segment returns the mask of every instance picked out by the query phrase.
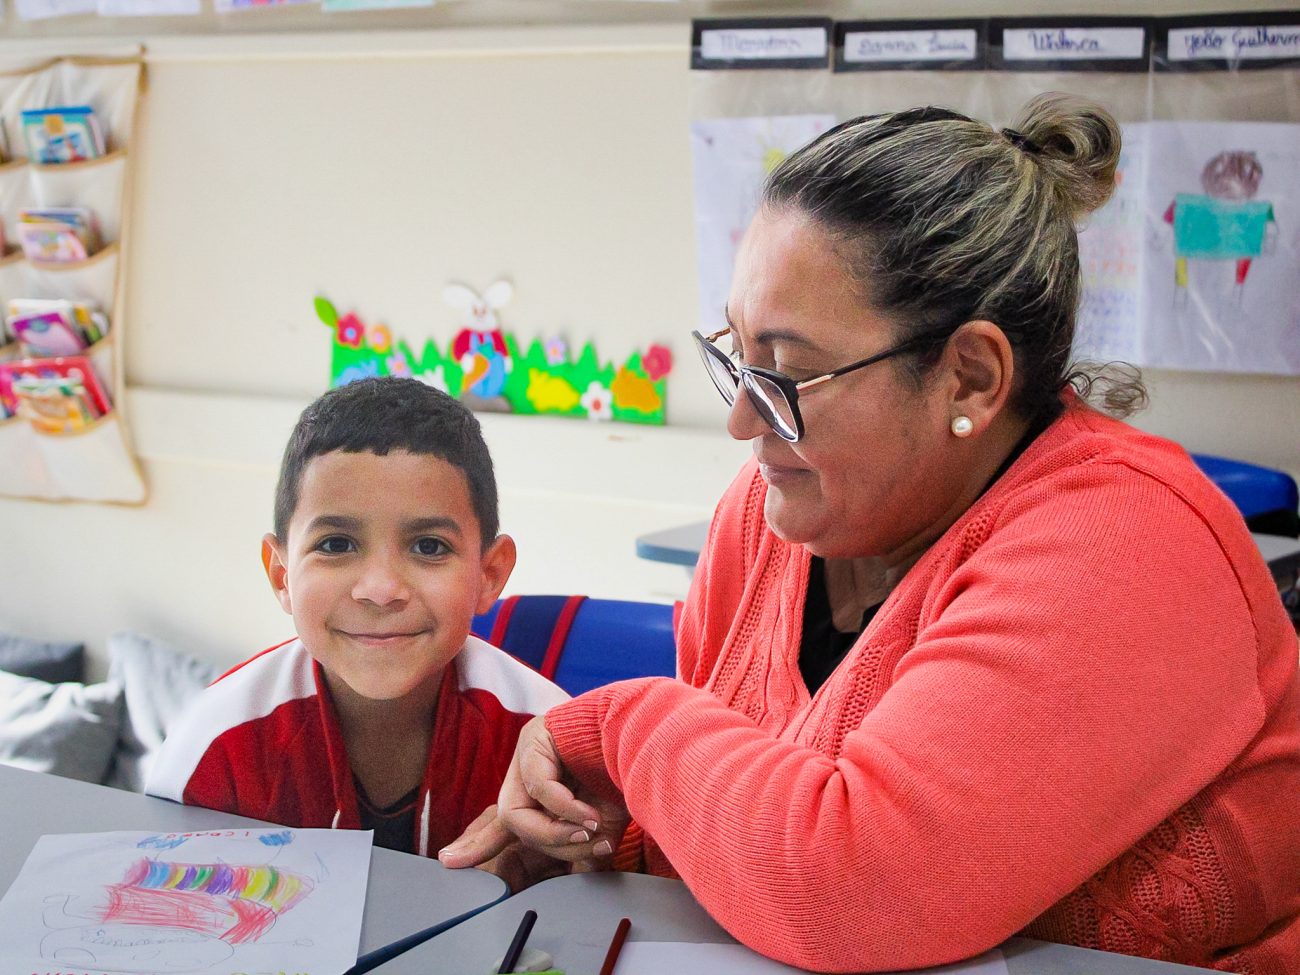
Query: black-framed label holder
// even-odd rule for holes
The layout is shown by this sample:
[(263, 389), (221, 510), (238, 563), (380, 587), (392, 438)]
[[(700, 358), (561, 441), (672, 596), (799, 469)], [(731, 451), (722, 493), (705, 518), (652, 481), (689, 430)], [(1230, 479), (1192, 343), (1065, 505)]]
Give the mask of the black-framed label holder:
[(922, 70), (979, 70), (985, 67), (987, 21), (980, 19), (936, 20), (839, 21), (835, 24), (834, 67), (835, 72)]
[(1055, 72), (1060, 71), (1149, 72), (1153, 22), (1147, 18), (1103, 17), (1034, 17), (1030, 18), (996, 18), (989, 22), (988, 67), (995, 70)]
[(691, 70), (823, 70), (829, 65), (832, 22), (829, 18), (811, 17), (793, 18), (736, 18), (698, 19), (692, 22)]
[(1156, 31), (1154, 61), (1157, 70), (1173, 72), (1228, 71), (1300, 67), (1300, 10), (1177, 17), (1160, 20)]

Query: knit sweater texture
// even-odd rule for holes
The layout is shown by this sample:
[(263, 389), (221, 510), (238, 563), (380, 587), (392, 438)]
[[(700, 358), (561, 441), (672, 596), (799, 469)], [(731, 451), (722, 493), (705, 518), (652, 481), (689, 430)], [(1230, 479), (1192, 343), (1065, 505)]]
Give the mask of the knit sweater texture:
[(679, 679), (650, 678), (608, 685), (552, 709), (545, 720), (568, 770), (596, 794), (622, 798), (645, 836), (643, 866), (655, 874), (680, 876), (705, 909), (742, 943), (784, 962), (821, 971), (880, 971), (942, 964), (976, 955), (1015, 934), (1249, 975), (1300, 974), (1300, 691), (1297, 642), (1270, 575), (1238, 512), (1175, 444), (1139, 432), (1072, 400), (1067, 410), (909, 570), (829, 680), (810, 698), (797, 666), (810, 553), (776, 538), (762, 518), (766, 486), (751, 461), (718, 506), (678, 630)]

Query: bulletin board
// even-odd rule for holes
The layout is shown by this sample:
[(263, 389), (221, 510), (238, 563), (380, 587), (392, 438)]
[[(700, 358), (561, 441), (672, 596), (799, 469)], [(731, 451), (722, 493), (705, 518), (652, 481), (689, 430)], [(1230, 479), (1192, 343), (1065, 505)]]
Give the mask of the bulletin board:
[(1300, 17), (1291, 12), (1239, 13), (1161, 18), (1079, 16), (938, 20), (713, 19), (695, 22), (693, 41), (692, 126), (701, 329), (720, 329), (730, 270), (741, 232), (753, 213), (762, 179), (785, 154), (841, 119), (928, 103), (942, 105), (1001, 126), (1010, 124), (1021, 104), (1041, 91), (1082, 91), (1113, 112), (1123, 128), (1124, 144), (1113, 199), (1081, 225), (1080, 245), (1085, 287), (1076, 340), (1076, 357), (1174, 370), (1295, 376), (1300, 370), (1300, 188), (1294, 178), (1300, 167)]

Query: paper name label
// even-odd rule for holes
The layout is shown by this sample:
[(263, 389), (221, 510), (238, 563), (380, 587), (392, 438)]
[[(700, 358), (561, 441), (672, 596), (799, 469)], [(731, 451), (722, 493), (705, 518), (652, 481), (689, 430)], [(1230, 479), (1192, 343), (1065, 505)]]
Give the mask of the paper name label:
[(1212, 26), (1172, 29), (1168, 31), (1168, 56), (1171, 61), (1264, 59), (1300, 57), (1300, 25), (1288, 26)]
[(973, 29), (944, 29), (940, 30), (868, 31), (845, 32), (842, 53), (846, 63), (871, 63), (974, 60), (977, 54), (977, 32)]
[(1003, 33), (1003, 56), (1005, 60), (1033, 61), (1141, 59), (1145, 56), (1145, 30), (1141, 27), (1100, 27), (1096, 28), (1068, 27), (1038, 28), (1006, 28)]
[(749, 28), (705, 30), (701, 32), (700, 53), (702, 59), (724, 61), (752, 60), (757, 61), (825, 58), (828, 50), (827, 31), (822, 27), (800, 27), (796, 28)]

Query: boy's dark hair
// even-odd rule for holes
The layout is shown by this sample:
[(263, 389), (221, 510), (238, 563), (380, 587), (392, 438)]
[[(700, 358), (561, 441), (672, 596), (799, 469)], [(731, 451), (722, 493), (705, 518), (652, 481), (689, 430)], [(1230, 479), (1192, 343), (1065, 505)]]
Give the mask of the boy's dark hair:
[(479, 523), (484, 550), (495, 540), (499, 528), (497, 491), (491, 458), (475, 415), (458, 400), (413, 378), (379, 377), (356, 381), (326, 392), (303, 411), (286, 445), (275, 496), (274, 531), (282, 543), (286, 540), (288, 527), (298, 503), (301, 479), (308, 462), (314, 457), (337, 451), (384, 455), (396, 449), (436, 457), (463, 471), (467, 479), (470, 498)]

